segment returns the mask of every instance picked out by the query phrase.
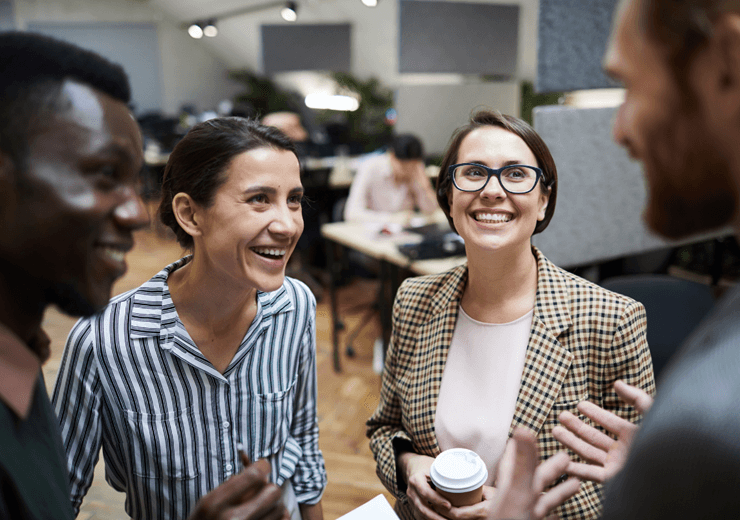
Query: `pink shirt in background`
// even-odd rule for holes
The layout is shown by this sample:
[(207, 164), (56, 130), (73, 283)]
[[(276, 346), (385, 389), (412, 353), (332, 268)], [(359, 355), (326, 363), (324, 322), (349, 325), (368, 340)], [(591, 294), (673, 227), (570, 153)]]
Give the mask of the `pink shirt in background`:
[(489, 475), (486, 485), (492, 485), (495, 479), (496, 467), (505, 447), (514, 413), (522, 375), (533, 315), (533, 310), (513, 322), (502, 324), (492, 324), (479, 322), (468, 316), (460, 305), (458, 316), (442, 378), (435, 419), (435, 429), (440, 449), (467, 448), (477, 452), (486, 465)]
[(419, 209), (426, 212), (432, 212), (436, 207), (436, 201), (427, 201), (423, 192), (415, 193), (413, 188), (405, 184), (396, 184), (393, 179), (390, 160), (387, 152), (379, 155), (372, 156), (361, 162), (353, 179), (344, 211), (344, 219), (348, 221), (386, 221), (389, 214), (415, 209), (415, 202), (424, 206)]

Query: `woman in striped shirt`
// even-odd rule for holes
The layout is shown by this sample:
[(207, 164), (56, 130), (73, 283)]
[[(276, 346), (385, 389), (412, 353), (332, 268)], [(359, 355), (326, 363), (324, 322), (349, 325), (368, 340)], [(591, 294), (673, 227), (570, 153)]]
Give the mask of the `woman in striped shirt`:
[(141, 287), (114, 298), (99, 315), (79, 321), (69, 335), (53, 396), (68, 456), (74, 507), (77, 511), (90, 485), (101, 444), (106, 465), (106, 479), (115, 489), (126, 493), (126, 512), (134, 519), (180, 519), (192, 513), (199, 499), (240, 471), (243, 465), (242, 448), (250, 460), (265, 459), (270, 462), (272, 482), (283, 487), (284, 499), (294, 518), (323, 519), (320, 501), (327, 478), (319, 447), (316, 410), (315, 299), (304, 283), (285, 277), (285, 266), (303, 230), (301, 203), (303, 192), (298, 161), (292, 143), (279, 131), (242, 118), (220, 118), (196, 125), (174, 149), (165, 170), (159, 218), (174, 231), (180, 244), (193, 253), (168, 266)]

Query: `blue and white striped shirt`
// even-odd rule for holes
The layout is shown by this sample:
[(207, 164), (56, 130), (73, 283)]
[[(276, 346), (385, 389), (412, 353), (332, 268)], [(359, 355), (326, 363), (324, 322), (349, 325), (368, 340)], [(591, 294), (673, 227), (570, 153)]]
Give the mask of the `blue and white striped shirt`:
[(279, 485), (290, 478), (299, 503), (313, 504), (319, 501), (327, 481), (323, 458), (318, 446), (319, 435), (316, 408), (315, 298), (303, 283), (286, 277), (283, 287), (271, 293), (258, 292), (257, 314), (230, 364), (221, 375), (198, 350), (178, 316), (167, 285), (167, 276), (190, 260), (188, 256), (166, 267), (143, 286), (114, 298), (100, 314), (78, 321), (69, 335), (52, 398), (67, 453), (73, 503), (76, 513), (91, 483), (101, 443), (106, 467), (106, 480), (116, 489), (126, 493), (125, 511), (134, 519), (184, 519), (201, 496), (218, 486), (241, 468), (236, 444), (242, 443), (251, 460), (267, 458), (272, 466), (272, 481)]

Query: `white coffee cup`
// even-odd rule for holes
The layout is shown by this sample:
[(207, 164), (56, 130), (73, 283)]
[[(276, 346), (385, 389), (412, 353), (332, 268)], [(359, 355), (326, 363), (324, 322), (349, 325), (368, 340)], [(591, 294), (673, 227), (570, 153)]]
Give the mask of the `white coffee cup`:
[(457, 507), (467, 505), (472, 505), (482, 500), (482, 487), (488, 477), (488, 472), (481, 458), (473, 451), (463, 448), (452, 448), (441, 453), (435, 459), (430, 470), (430, 477), (434, 486), (439, 493), (450, 501), (452, 505)]

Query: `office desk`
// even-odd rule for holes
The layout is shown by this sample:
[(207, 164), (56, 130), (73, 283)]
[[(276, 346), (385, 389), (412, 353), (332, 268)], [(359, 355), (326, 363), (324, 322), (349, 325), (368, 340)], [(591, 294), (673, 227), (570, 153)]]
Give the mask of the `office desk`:
[[(382, 295), (380, 299), (380, 315), (384, 349), (388, 346), (392, 324), (391, 320), (393, 301), (396, 292), (402, 280), (402, 270), (414, 275), (424, 275), (442, 272), (465, 262), (465, 256), (412, 261), (398, 251), (397, 245), (422, 240), (422, 235), (404, 231), (387, 235), (378, 234), (381, 225), (370, 225), (358, 222), (338, 222), (323, 225), (320, 232), (327, 242), (327, 255), (330, 273), (330, 290), (332, 321), (333, 358), (335, 371), (341, 371), (339, 340), (339, 332), (344, 327), (339, 316), (336, 294), (336, 287), (343, 265), (342, 258), (345, 249), (353, 249), (380, 261), (380, 278)], [(444, 215), (440, 211), (430, 219), (434, 221), (444, 220)]]

